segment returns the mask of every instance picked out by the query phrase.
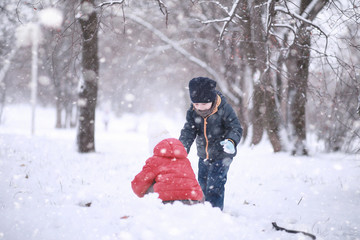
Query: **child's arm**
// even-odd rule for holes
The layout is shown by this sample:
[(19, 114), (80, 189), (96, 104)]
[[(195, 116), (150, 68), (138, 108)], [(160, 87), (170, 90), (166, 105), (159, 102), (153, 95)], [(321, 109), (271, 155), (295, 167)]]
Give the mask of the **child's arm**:
[(148, 190), (154, 183), (156, 175), (155, 174), (147, 161), (146, 165), (143, 168), (141, 172), (136, 175), (134, 179), (131, 183), (132, 188), (134, 192), (137, 196), (142, 197), (148, 192)]
[(186, 121), (182, 130), (181, 129), (181, 134), (179, 138), (179, 139), (180, 140), (189, 154), (191, 146), (192, 145), (197, 135), (197, 131), (195, 125), (194, 119), (192, 115), (193, 114), (192, 107), (187, 111)]

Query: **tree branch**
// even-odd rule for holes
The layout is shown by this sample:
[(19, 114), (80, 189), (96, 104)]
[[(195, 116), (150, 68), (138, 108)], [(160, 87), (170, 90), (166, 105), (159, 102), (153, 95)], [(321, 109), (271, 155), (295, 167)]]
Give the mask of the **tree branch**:
[(225, 22), (220, 33), (219, 40), (219, 45), (222, 40), (224, 33), (226, 29), (232, 20), (234, 18), (235, 14), (237, 8), (240, 3), (240, 0), (235, 0), (237, 1), (233, 4), (232, 8), (228, 14), (229, 16), (229, 20)]
[[(224, 23), (221, 30), (220, 29), (220, 34), (218, 44), (219, 46), (221, 42), (226, 29), (234, 17), (240, 17), (235, 13), (237, 8), (241, 1), (240, 0), (236, 0), (231, 9), (230, 12), (228, 11), (226, 7), (222, 6), (219, 2), (213, 1), (208, 2), (210, 3), (214, 3), (220, 6), (221, 9), (225, 11), (228, 16), (220, 19), (214, 19), (212, 20), (200, 21), (205, 24), (212, 23), (220, 22), (224, 22)], [(206, 2), (202, 2), (200, 3), (204, 3)], [(207, 1), (206, 3), (208, 3)]]
[(308, 14), (304, 13), (303, 16), (293, 12), (286, 8), (277, 6), (276, 8), (275, 6), (275, 11), (277, 11), (282, 12), (291, 16), (292, 17), (312, 26), (317, 29), (325, 36), (326, 40), (325, 49), (325, 54), (327, 49), (328, 43), (328, 37), (326, 33), (318, 26), (311, 21), (305, 18), (304, 16), (308, 16)]
[[(162, 0), (155, 0), (158, 4), (161, 12), (165, 15), (166, 21), (166, 27), (168, 24), (168, 10), (166, 6), (163, 2)], [(110, 6), (117, 4), (123, 5), (125, 1), (126, 0), (119, 0), (117, 1), (111, 1), (103, 2), (96, 6), (97, 8), (101, 8), (107, 5), (111, 5)], [(124, 17), (124, 11), (122, 8), (123, 12)]]
[(284, 231), (290, 233), (301, 233), (305, 235), (310, 237), (315, 240), (316, 238), (316, 236), (312, 234), (302, 231), (294, 230), (286, 229), (288, 228), (279, 227), (276, 222), (272, 222), (272, 226), (276, 229), (274, 230), (280, 231)]
[(101, 3), (95, 7), (100, 8), (101, 8), (107, 5), (110, 5), (111, 6), (115, 4), (122, 4), (126, 1), (124, 0), (121, 0), (117, 1), (110, 1)]
[(168, 12), (167, 8), (163, 2), (161, 1), (163, 0), (154, 0), (158, 2), (160, 10), (165, 16), (166, 20), (166, 27), (168, 24)]
[(152, 25), (134, 14), (128, 14), (127, 17), (133, 21), (141, 25), (146, 28), (163, 41), (168, 44), (175, 50), (185, 57), (185, 58), (199, 66), (209, 73), (218, 83), (219, 86), (222, 92), (230, 98), (235, 104), (239, 104), (239, 100), (228, 90), (228, 88), (221, 79), (219, 74), (205, 62), (198, 58), (194, 56), (190, 53), (187, 51), (176, 42), (175, 42), (167, 37), (167, 36), (157, 29)]
[(201, 23), (206, 24), (213, 23), (222, 22), (226, 22), (230, 20), (230, 17), (225, 17), (227, 18), (217, 19), (209, 20), (201, 21)]

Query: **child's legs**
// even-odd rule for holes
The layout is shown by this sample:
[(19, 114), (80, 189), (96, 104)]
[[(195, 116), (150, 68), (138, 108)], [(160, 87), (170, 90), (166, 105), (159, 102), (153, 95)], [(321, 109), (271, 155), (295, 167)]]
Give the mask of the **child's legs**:
[(203, 161), (205, 160), (201, 158), (199, 159), (198, 168), (198, 181), (201, 188), (203, 192), (205, 197), (206, 197), (207, 179), (208, 179), (209, 165), (210, 165), (209, 161)]
[(228, 158), (229, 159), (217, 160), (212, 162), (204, 161), (200, 158), (199, 165), (199, 182), (201, 186), (205, 196), (205, 200), (210, 202), (213, 207), (218, 207), (222, 210), (223, 208), (224, 200), (225, 184), (227, 180), (227, 175), (232, 159)]

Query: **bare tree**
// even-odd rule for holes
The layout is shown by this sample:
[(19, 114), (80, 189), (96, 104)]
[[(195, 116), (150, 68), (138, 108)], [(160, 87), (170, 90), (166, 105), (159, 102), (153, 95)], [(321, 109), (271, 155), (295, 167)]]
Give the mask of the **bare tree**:
[(324, 150), (328, 152), (341, 151), (351, 153), (359, 153), (360, 149), (360, 132), (359, 117), (357, 113), (359, 92), (360, 88), (360, 69), (359, 26), (358, 21), (360, 14), (358, 10), (360, 2), (351, 0), (346, 2), (332, 2), (328, 11), (328, 20), (325, 26), (332, 30), (329, 36), (329, 46), (326, 56), (321, 52), (313, 51), (314, 57), (312, 61), (316, 69), (315, 73), (309, 76), (311, 80), (312, 84), (310, 88), (311, 105), (308, 105), (308, 115), (311, 120), (315, 119), (311, 125), (311, 129), (316, 129), (315, 133), (319, 142), (324, 142), (325, 147)]
[[(224, 57), (227, 63), (225, 77), (231, 89), (239, 89), (237, 96), (237, 102), (242, 104), (238, 108), (244, 109), (244, 100), (241, 93), (248, 92), (245, 88), (245, 83), (251, 81), (253, 86), (253, 106), (251, 119), (253, 132), (252, 144), (257, 144), (261, 139), (265, 129), (273, 146), (274, 152), (282, 151), (282, 143), (279, 135), (280, 127), (280, 116), (276, 105), (275, 98), (276, 91), (274, 89), (271, 72), (270, 61), (271, 53), (269, 50), (271, 44), (269, 30), (274, 12), (275, 1), (263, 1), (265, 0), (250, 1), (236, 0), (229, 6), (218, 2), (217, 5), (226, 16), (216, 16), (212, 19), (202, 22), (208, 24), (210, 23), (215, 24), (221, 23), (222, 27), (219, 27), (219, 38), (220, 44), (227, 34), (230, 35), (237, 31), (240, 32), (230, 39), (235, 42), (230, 43), (230, 54)], [(234, 61), (233, 57), (235, 49), (240, 49), (239, 59)], [(245, 114), (247, 111), (243, 110), (242, 122), (246, 119)], [(241, 74), (243, 77), (236, 81), (236, 74)], [(235, 87), (234, 83), (239, 85)], [(245, 64), (249, 64), (247, 68)]]
[[(81, 16), (79, 20), (81, 25), (83, 42), (82, 51), (82, 73), (83, 77), (80, 88), (78, 104), (79, 110), (79, 122), (77, 139), (79, 152), (91, 152), (95, 151), (95, 111), (97, 100), (98, 89), (99, 69), (98, 46), (98, 35), (99, 23), (97, 15), (96, 8), (101, 8), (110, 5), (121, 5), (125, 2), (123, 0), (115, 1), (103, 2), (96, 7), (94, 0), (86, 1), (88, 0), (81, 0)], [(161, 0), (157, 0), (160, 9), (167, 18), (167, 9)]]
[(78, 151), (82, 153), (91, 152), (95, 151), (95, 111), (97, 99), (99, 69), (98, 48), (98, 20), (95, 8), (94, 0), (89, 1), (81, 0), (81, 7), (82, 15), (79, 20), (81, 25), (83, 42), (82, 51), (82, 73), (83, 77), (79, 93), (78, 108), (79, 106), (79, 119), (77, 139), (78, 147)]
[[(1, 123), (3, 110), (5, 106), (6, 102), (7, 85), (5, 79), (6, 81), (6, 76), (11, 64), (12, 60), (17, 52), (17, 48), (15, 39), (14, 34), (17, 23), (15, 15), (9, 11), (7, 7), (11, 8), (13, 6), (11, 4), (4, 2), (0, 2), (0, 20), (2, 23), (0, 27), (0, 125)], [(11, 35), (13, 37), (7, 37)]]
[(52, 78), (54, 83), (56, 111), (56, 128), (76, 127), (77, 113), (76, 115), (77, 89), (79, 78), (77, 71), (79, 67), (78, 56), (80, 54), (79, 43), (81, 39), (78, 32), (77, 25), (75, 21), (75, 7), (77, 6), (72, 1), (68, 1), (62, 6), (58, 6), (63, 9), (65, 22), (64, 23), (60, 33), (52, 33), (53, 38), (52, 45), (50, 52)]
[(319, 1), (301, 0), (298, 12), (292, 12), (284, 0), (284, 7), (277, 7), (277, 11), (282, 12), (294, 19), (295, 24), (292, 24), (291, 29), (294, 30), (294, 39), (289, 47), (287, 57), (285, 61), (288, 75), (288, 109), (290, 118), (289, 121), (290, 126), (289, 128), (291, 140), (294, 144), (292, 151), (292, 154), (308, 155), (308, 151), (305, 143), (306, 137), (306, 106), (308, 86), (308, 80), (310, 59), (311, 35), (311, 28), (315, 25), (311, 23), (324, 7), (328, 1), (325, 0)]
[[(276, 96), (276, 92), (271, 71), (270, 61), (271, 57), (270, 44), (270, 29), (273, 16), (275, 13), (274, 11), (275, 1), (266, 2), (268, 1), (254, 1), (250, 7), (250, 17), (252, 25), (252, 36), (251, 40), (254, 48), (257, 69), (260, 73), (260, 78), (256, 84), (261, 86), (254, 89), (263, 92), (263, 97), (261, 101), (253, 103), (255, 107), (263, 103), (264, 109), (264, 118), (263, 122), (264, 124), (271, 143), (275, 152), (281, 151), (283, 147), (281, 141), (279, 134), (280, 128), (280, 121), (278, 109), (275, 102)], [(260, 93), (254, 92), (255, 95)]]
[[(252, 99), (252, 112), (250, 119), (252, 126), (252, 144), (257, 144), (261, 141), (265, 129), (275, 152), (282, 150), (285, 139), (280, 138), (280, 132), (282, 128), (287, 126), (288, 134), (293, 145), (292, 154), (307, 154), (307, 149), (305, 145), (306, 135), (306, 96), (308, 89), (308, 77), (310, 58), (312, 29), (322, 31), (313, 21), (328, 1), (324, 0), (320, 1), (302, 0), (298, 6), (295, 2), (257, 0), (253, 1), (239, 0), (234, 0), (231, 5), (226, 6), (225, 2), (218, 1), (216, 5), (226, 16), (217, 16), (202, 23), (223, 24), (219, 29), (220, 42), (224, 36), (239, 32), (238, 39), (242, 54), (240, 60), (236, 62), (231, 59), (235, 52), (234, 43), (230, 44), (232, 54), (228, 55), (228, 60), (225, 68), (227, 73), (225, 75), (229, 82), (233, 84), (239, 69), (244, 73), (238, 73), (244, 76), (244, 82), (253, 81)], [(288, 114), (283, 113), (282, 102), (288, 102)], [(239, 88), (243, 92), (249, 91), (239, 82)], [(285, 81), (288, 93), (284, 94)], [(212, 4), (212, 1), (203, 1), (202, 3)], [(290, 121), (286, 126), (286, 115)], [(244, 75), (245, 68), (250, 74)], [(248, 66), (244, 67), (243, 58)]]

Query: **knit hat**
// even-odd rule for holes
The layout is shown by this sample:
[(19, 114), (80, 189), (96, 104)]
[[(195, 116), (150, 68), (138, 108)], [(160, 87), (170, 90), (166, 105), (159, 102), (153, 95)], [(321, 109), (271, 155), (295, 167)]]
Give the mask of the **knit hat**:
[(216, 96), (217, 95), (215, 90), (216, 84), (217, 83), (213, 80), (205, 77), (196, 77), (198, 78), (193, 78), (189, 83), (189, 88), (190, 98), (193, 103), (207, 103), (212, 102), (215, 100)]

